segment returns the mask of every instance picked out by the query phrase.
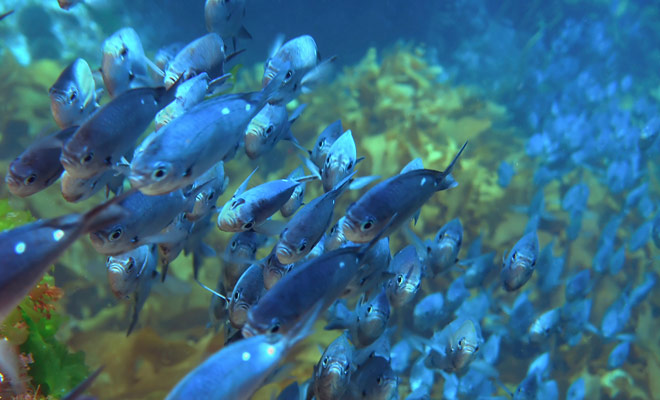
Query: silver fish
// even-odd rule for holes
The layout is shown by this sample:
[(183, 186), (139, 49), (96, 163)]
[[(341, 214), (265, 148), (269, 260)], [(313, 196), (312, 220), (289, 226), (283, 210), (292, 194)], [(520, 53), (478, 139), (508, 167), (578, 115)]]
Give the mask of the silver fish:
[(209, 78), (206, 73), (202, 73), (194, 77), (183, 82), (177, 87), (174, 101), (169, 104), (157, 113), (155, 117), (155, 130), (158, 130), (169, 123), (173, 120), (204, 100), (208, 90), (209, 84)]
[(197, 195), (191, 212), (186, 214), (186, 218), (191, 221), (195, 221), (209, 216), (216, 208), (217, 199), (223, 194), (227, 187), (229, 181), (224, 172), (224, 163), (221, 161), (198, 178), (193, 186), (192, 190), (201, 185), (205, 185)]
[(104, 255), (115, 255), (123, 253), (142, 245), (157, 242), (163, 242), (168, 239), (156, 236), (173, 221), (176, 216), (185, 211), (185, 208), (191, 205), (190, 197), (185, 197), (180, 190), (170, 194), (158, 196), (147, 196), (139, 192), (134, 192), (120, 201), (121, 206), (127, 211), (127, 215), (116, 223), (94, 231), (90, 235), (90, 239), (95, 250)]
[(333, 219), (334, 207), (337, 199), (345, 190), (351, 182), (351, 176), (348, 176), (332, 190), (316, 198), (302, 208), (286, 225), (280, 234), (280, 238), (274, 249), (279, 261), (284, 264), (292, 264), (304, 258), (320, 240)]
[(225, 39), (232, 39), (234, 51), (236, 48), (236, 39), (239, 38), (251, 39), (252, 37), (243, 24), (246, 11), (246, 0), (206, 0), (204, 10), (206, 27), (209, 32), (215, 32)]
[(515, 291), (524, 285), (531, 277), (535, 268), (536, 261), (539, 255), (539, 245), (537, 233), (534, 231), (526, 234), (516, 243), (506, 257), (503, 254), (503, 268), (500, 275), (503, 283), (504, 288), (508, 291)]
[(306, 106), (304, 103), (294, 110), (290, 117), (288, 116), (285, 105), (271, 104), (266, 104), (250, 122), (247, 126), (244, 139), (246, 153), (250, 159), (255, 159), (273, 149), (276, 144), (281, 140), (288, 140), (297, 144), (297, 141), (291, 131), (291, 125), (300, 117)]
[(73, 126), (62, 130), (47, 136), (39, 139), (30, 145), (26, 150), (10, 163), (8, 171), (5, 178), (9, 191), (13, 194), (20, 197), (26, 197), (34, 194), (46, 188), (52, 184), (61, 176), (63, 169), (59, 161), (62, 146), (74, 133), (78, 127)]
[(232, 292), (236, 283), (247, 268), (251, 265), (250, 261), (255, 259), (258, 248), (265, 243), (266, 237), (253, 231), (244, 231), (236, 234), (232, 236), (223, 256), (224, 262), (222, 276), (228, 291)]
[(262, 80), (262, 86), (266, 86), (273, 78), (276, 75), (282, 71), (285, 64), (288, 63), (288, 67), (293, 78), (300, 81), (304, 75), (317, 65), (320, 60), (320, 57), (317, 46), (313, 38), (308, 35), (302, 35), (286, 42), (280, 47), (269, 58), (266, 63)]
[(226, 232), (237, 232), (250, 230), (254, 228), (259, 228), (287, 202), (295, 189), (300, 183), (303, 178), (299, 178), (295, 180), (287, 179), (281, 179), (265, 183), (246, 190), (247, 184), (254, 171), (253, 171), (238, 189), (230, 201), (223, 206), (218, 216), (217, 223), (219, 229)]
[(529, 338), (531, 342), (540, 343), (549, 337), (555, 330), (558, 326), (561, 316), (561, 310), (558, 308), (554, 308), (540, 315), (532, 324), (529, 329)]
[(191, 42), (178, 52), (174, 59), (170, 61), (165, 72), (164, 81), (165, 88), (169, 88), (181, 79), (184, 81), (202, 73), (207, 73), (209, 77), (214, 78), (223, 74), (223, 67), (225, 60), (225, 46), (221, 37), (215, 33), (209, 33)]
[(329, 345), (324, 351), (319, 361), (314, 368), (313, 383), (311, 389), (318, 400), (340, 400), (348, 388), (353, 368), (353, 354), (354, 348), (347, 338), (346, 334), (342, 334)]
[(390, 315), (390, 304), (385, 290), (381, 289), (375, 296), (366, 301), (363, 296), (356, 307), (357, 319), (357, 324), (356, 328), (357, 334), (354, 336), (360, 347), (366, 347), (373, 343), (384, 333), (388, 323)]
[(250, 120), (278, 89), (281, 81), (275, 80), (272, 85), (260, 92), (223, 95), (201, 103), (191, 109), (148, 137), (138, 148), (131, 163), (130, 179), (133, 185), (140, 188), (143, 193), (151, 195), (164, 194), (191, 184), (201, 175), (220, 161), (226, 161), (233, 158), (242, 141), (245, 129)]
[(183, 378), (172, 390), (165, 400), (192, 399), (222, 399), (245, 400), (250, 399), (254, 393), (272, 373), (293, 347), (309, 334), (322, 308), (318, 304), (311, 307), (311, 311), (305, 315), (295, 327), (285, 334), (259, 335), (238, 341), (224, 347), (212, 355)]
[[(290, 198), (280, 209), (281, 215), (286, 218), (294, 214), (303, 204), (306, 186), (305, 181), (295, 188)], [(304, 175), (304, 171), (301, 165), (299, 167), (293, 170), (286, 178), (291, 179), (302, 178)]]
[(108, 257), (106, 264), (110, 286), (113, 293), (118, 299), (127, 299), (132, 297), (134, 301), (133, 310), (127, 333), (127, 337), (132, 332), (136, 325), (138, 320), (139, 314), (145, 303), (150, 293), (152, 284), (158, 279), (158, 273), (156, 269), (158, 262), (158, 252), (156, 246), (152, 245), (145, 245), (125, 253), (115, 256)]
[(462, 243), (463, 229), (460, 219), (455, 218), (443, 226), (437, 233), (433, 242), (428, 244), (428, 261), (435, 274), (442, 272), (456, 263), (458, 254)]
[(162, 88), (142, 88), (129, 90), (116, 97), (93, 114), (73, 135), (63, 148), (60, 160), (66, 171), (72, 176), (78, 178), (89, 178), (111, 168), (115, 164), (131, 149), (137, 139), (149, 125), (158, 111), (171, 102), (175, 91), (168, 91)]
[(392, 306), (399, 307), (409, 303), (414, 298), (420, 287), (423, 274), (423, 265), (413, 245), (408, 245), (394, 255), (390, 264), (390, 271), (394, 276), (386, 283), (386, 290), (389, 301)]
[(271, 252), (265, 259), (263, 263), (264, 265), (264, 285), (267, 290), (269, 290), (285, 276), (289, 272), (293, 269), (294, 265), (292, 264), (284, 264), (279, 261), (275, 252), (271, 250)]
[(247, 319), (247, 311), (262, 297), (265, 292), (263, 274), (263, 266), (258, 264), (253, 264), (245, 271), (236, 284), (229, 300), (229, 320), (232, 326), (237, 329), (241, 329)]
[(56, 261), (63, 252), (81, 236), (87, 232), (96, 230), (113, 223), (125, 216), (125, 211), (115, 204), (120, 198), (102, 204), (83, 214), (71, 214), (51, 219), (37, 221), (9, 230), (0, 233), (0, 257), (3, 261), (0, 265), (0, 321), (4, 320), (7, 316), (39, 281), (48, 268)]
[(62, 196), (66, 201), (74, 203), (86, 200), (105, 187), (107, 191), (117, 194), (122, 193), (124, 176), (118, 174), (112, 170), (108, 170), (92, 177), (83, 179), (75, 178), (69, 175), (65, 170), (60, 179)]
[(341, 221), (334, 224), (330, 230), (327, 239), (326, 237), (325, 248), (328, 251), (334, 250), (345, 245), (347, 241), (344, 236), (342, 230), (343, 225), (340, 223)]
[(113, 98), (128, 90), (141, 87), (152, 86), (153, 84), (147, 70), (147, 60), (139, 37), (136, 31), (130, 27), (125, 27), (114, 33), (103, 42), (102, 48), (103, 53), (101, 70), (104, 84), (109, 94)]
[(322, 131), (317, 139), (313, 149), (309, 151), (311, 160), (317, 167), (319, 171), (323, 168), (329, 151), (333, 143), (342, 135), (343, 131), (341, 120), (337, 120), (329, 125)]
[(443, 369), (446, 371), (460, 371), (467, 367), (475, 358), (480, 347), (483, 342), (479, 325), (474, 320), (457, 318), (449, 324), (441, 331), (435, 333), (432, 339), (432, 343), (430, 352), (425, 361), (426, 366), (434, 368)]
[(81, 125), (98, 108), (95, 84), (91, 69), (84, 59), (78, 58), (65, 68), (56, 81), (49, 89), (49, 94), (51, 102), (51, 111), (56, 122), (61, 128), (65, 128), (77, 125)]
[(395, 400), (398, 396), (398, 377), (391, 368), (389, 359), (377, 355), (373, 355), (368, 358), (357, 370), (352, 376), (348, 395), (343, 398), (353, 400), (361, 399), (376, 400)]
[(348, 240), (358, 243), (368, 242), (385, 226), (389, 224), (389, 231), (384, 233), (387, 235), (399, 227), (420, 209), (422, 205), (438, 191), (449, 189), (457, 184), (450, 174), (468, 142), (466, 142), (454, 158), (445, 171), (440, 171), (425, 169), (411, 171), (391, 177), (368, 190), (362, 197), (348, 207), (346, 214), (342, 221), (342, 231)]
[(348, 176), (353, 173), (355, 165), (360, 162), (363, 158), (358, 159), (356, 153), (356, 147), (351, 130), (346, 130), (332, 145), (329, 150), (323, 166), (320, 172), (322, 178), (323, 188), (327, 192), (337, 185)]

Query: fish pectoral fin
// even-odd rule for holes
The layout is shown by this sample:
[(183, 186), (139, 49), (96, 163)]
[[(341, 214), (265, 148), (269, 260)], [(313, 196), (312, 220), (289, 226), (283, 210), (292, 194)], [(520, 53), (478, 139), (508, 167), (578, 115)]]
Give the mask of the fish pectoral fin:
[(359, 177), (355, 178), (349, 185), (349, 189), (352, 190), (359, 190), (365, 187), (373, 182), (378, 179), (380, 179), (380, 176), (376, 175), (372, 175), (374, 176), (369, 176)]

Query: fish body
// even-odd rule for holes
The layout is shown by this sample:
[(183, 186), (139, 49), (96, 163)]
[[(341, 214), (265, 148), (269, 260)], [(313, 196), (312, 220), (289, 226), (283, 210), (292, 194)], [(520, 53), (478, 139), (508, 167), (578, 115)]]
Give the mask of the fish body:
[(250, 265), (250, 261), (255, 259), (258, 248), (265, 243), (265, 237), (253, 231), (245, 231), (234, 234), (230, 240), (225, 250), (223, 257), (224, 261), (222, 274), (225, 285), (228, 291), (232, 291), (236, 283)]
[(450, 174), (456, 162), (465, 148), (466, 142), (445, 171), (440, 171), (425, 169), (418, 169), (394, 176), (376, 185), (369, 190), (359, 199), (348, 207), (343, 222), (342, 232), (347, 239), (356, 243), (365, 243), (374, 238), (379, 231), (389, 224), (389, 228), (384, 234), (385, 236), (391, 233), (409, 219), (435, 192), (451, 188), (457, 184)]
[(262, 82), (262, 86), (266, 86), (273, 78), (285, 68), (289, 68), (293, 80), (301, 81), (304, 75), (317, 65), (320, 60), (317, 46), (313, 38), (308, 35), (302, 35), (286, 42), (280, 47), (276, 51), (266, 62)]
[(400, 307), (412, 301), (420, 287), (423, 274), (423, 265), (414, 246), (410, 244), (394, 255), (390, 264), (389, 271), (393, 276), (386, 284), (386, 291), (390, 304), (395, 307)]
[(353, 369), (353, 354), (354, 348), (347, 338), (345, 333), (333, 341), (324, 351), (319, 361), (314, 368), (313, 381), (311, 389), (318, 400), (337, 400), (341, 399), (348, 387)]
[(539, 256), (539, 246), (538, 237), (535, 231), (526, 234), (517, 242), (505, 258), (503, 256), (503, 268), (501, 272), (501, 277), (504, 287), (508, 291), (515, 291), (524, 285), (532, 277), (536, 262)]
[(180, 214), (189, 203), (189, 199), (179, 192), (158, 196), (147, 196), (139, 192), (134, 192), (120, 201), (121, 206), (127, 211), (127, 215), (116, 223), (90, 233), (90, 239), (95, 250), (103, 255), (118, 255), (145, 244), (152, 243), (151, 237), (155, 236), (170, 224), (176, 216)]
[(49, 95), (51, 102), (51, 111), (57, 124), (61, 128), (65, 128), (82, 124), (98, 108), (95, 84), (91, 69), (84, 59), (78, 58), (65, 68), (56, 81), (49, 89)]
[(125, 299), (133, 297), (134, 303), (132, 315), (127, 334), (130, 335), (137, 323), (139, 314), (145, 303), (150, 293), (152, 285), (158, 277), (157, 267), (158, 263), (158, 251), (156, 246), (152, 245), (144, 245), (128, 252), (115, 256), (108, 257), (106, 264), (110, 286), (113, 293), (118, 299)]
[(206, 0), (204, 10), (205, 21), (207, 30), (218, 34), (225, 39), (232, 39), (234, 46), (234, 50), (236, 47), (236, 38), (242, 38), (251, 39), (251, 35), (243, 25), (246, 12), (246, 0)]
[[(306, 182), (302, 182), (299, 186), (296, 187), (289, 200), (280, 208), (280, 212), (282, 216), (286, 218), (292, 216), (303, 204), (306, 186)], [(290, 173), (286, 178), (291, 179), (302, 178), (304, 175), (304, 171), (302, 167), (298, 167)]]
[(291, 329), (312, 304), (321, 302), (323, 310), (341, 295), (346, 286), (356, 273), (360, 264), (359, 247), (345, 247), (324, 254), (292, 269), (275, 285), (271, 287), (256, 305), (252, 307), (248, 313), (248, 320), (242, 331), (244, 336), (251, 336), (267, 332), (286, 332)]
[(241, 276), (235, 286), (229, 301), (229, 320), (232, 326), (237, 329), (241, 329), (246, 322), (248, 310), (258, 302), (265, 292), (263, 274), (263, 266), (258, 264), (252, 264)]
[(139, 37), (136, 31), (130, 27), (124, 27), (114, 33), (103, 42), (102, 48), (103, 53), (101, 70), (104, 84), (109, 94), (113, 98), (128, 90), (153, 85), (147, 70), (147, 60)]
[(279, 104), (271, 104), (267, 103), (252, 119), (248, 125), (245, 132), (245, 152), (250, 159), (255, 159), (268, 152), (273, 149), (280, 140), (287, 140), (298, 143), (291, 131), (292, 124), (299, 118), (306, 106), (304, 104), (299, 106), (289, 118), (285, 105)]
[(320, 173), (322, 179), (323, 187), (326, 192), (330, 191), (348, 176), (352, 174), (355, 166), (360, 160), (357, 159), (355, 142), (352, 136), (351, 130), (348, 130), (338, 138), (332, 145), (329, 150), (323, 166)]
[(320, 171), (323, 167), (329, 151), (333, 143), (342, 135), (343, 131), (341, 120), (337, 120), (326, 127), (319, 135), (312, 150), (310, 151), (310, 158)]
[(20, 197), (26, 197), (34, 194), (46, 188), (52, 184), (62, 175), (63, 169), (59, 161), (63, 144), (74, 134), (78, 127), (74, 126), (62, 130), (37, 140), (33, 143), (22, 153), (10, 163), (7, 174), (5, 178), (9, 191), (13, 194)]
[(272, 87), (268, 87), (261, 92), (244, 93), (223, 95), (200, 103), (156, 132), (152, 133), (139, 147), (131, 164), (129, 180), (144, 193), (152, 195), (163, 194), (191, 184), (201, 175), (220, 161), (232, 159), (241, 143), (247, 124), (267, 101), (272, 90), (276, 90), (277, 80)]
[(168, 89), (180, 79), (184, 81), (202, 73), (207, 73), (209, 77), (214, 78), (223, 74), (223, 67), (225, 59), (225, 46), (222, 38), (217, 33), (210, 33), (191, 42), (178, 52), (174, 59), (169, 62), (165, 71), (164, 84)]
[(112, 167), (131, 149), (137, 139), (149, 125), (158, 111), (172, 101), (174, 95), (173, 91), (169, 92), (162, 88), (141, 88), (125, 91), (106, 104), (93, 114), (73, 135), (63, 147), (60, 160), (66, 171), (72, 176), (78, 178), (89, 178)]
[(0, 265), (0, 321), (4, 320), (7, 316), (39, 281), (46, 271), (61, 254), (83, 234), (111, 224), (125, 216), (124, 209), (115, 205), (113, 201), (99, 205), (85, 214), (71, 214), (51, 219), (37, 221), (0, 233), (0, 257), (3, 261)]
[(320, 240), (332, 221), (336, 200), (344, 191), (350, 182), (350, 177), (346, 177), (337, 187), (313, 200), (302, 208), (287, 224), (283, 231), (281, 232), (279, 240), (275, 247), (275, 251), (279, 261), (284, 264), (289, 264), (294, 263), (304, 258)]
[(462, 242), (463, 236), (463, 228), (459, 218), (455, 218), (444, 225), (438, 232), (433, 242), (428, 245), (428, 261), (435, 274), (437, 274), (452, 266), (456, 263)]

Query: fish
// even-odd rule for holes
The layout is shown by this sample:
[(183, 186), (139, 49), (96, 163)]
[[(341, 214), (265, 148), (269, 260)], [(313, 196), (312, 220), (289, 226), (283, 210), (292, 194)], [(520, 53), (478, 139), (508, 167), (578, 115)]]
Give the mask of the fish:
[(458, 259), (458, 254), (461, 247), (463, 236), (463, 228), (459, 218), (455, 218), (444, 225), (437, 233), (434, 240), (427, 245), (428, 256), (427, 257), (429, 265), (435, 274), (439, 274), (455, 264)]
[(266, 237), (253, 231), (245, 231), (234, 234), (230, 240), (228, 245), (225, 250), (223, 257), (224, 261), (222, 273), (222, 278), (226, 287), (229, 292), (233, 291), (235, 285), (244, 272), (251, 264), (250, 262), (255, 259), (258, 248), (265, 244)]
[(272, 252), (265, 258), (264, 263), (264, 285), (267, 290), (269, 290), (277, 283), (289, 272), (294, 268), (294, 264), (284, 264), (279, 261), (274, 251), (270, 251)]
[(69, 65), (64, 69), (55, 82), (49, 89), (49, 95), (51, 102), (51, 110), (54, 120), (61, 129), (80, 125), (87, 120), (98, 108), (96, 86), (91, 70), (87, 62), (81, 58), (77, 58)]
[(348, 176), (354, 172), (354, 168), (363, 158), (358, 159), (356, 153), (356, 147), (351, 130), (346, 130), (332, 145), (329, 150), (320, 174), (325, 193), (330, 191)]
[(113, 170), (108, 170), (90, 178), (83, 179), (75, 178), (69, 175), (65, 170), (60, 179), (62, 196), (66, 201), (74, 203), (86, 200), (105, 187), (106, 189), (106, 198), (110, 191), (117, 195), (121, 193), (123, 189), (124, 176)]
[(155, 117), (155, 130), (157, 131), (196, 105), (202, 102), (207, 95), (209, 89), (210, 79), (207, 73), (203, 72), (179, 84), (176, 90), (176, 95), (174, 101), (169, 104), (157, 113)]
[(225, 46), (222, 38), (217, 33), (209, 33), (191, 42), (179, 51), (175, 57), (168, 64), (164, 77), (164, 85), (168, 89), (180, 80), (185, 81), (193, 77), (202, 73), (206, 73), (211, 80), (224, 74), (223, 66), (226, 59), (225, 54)]
[(239, 187), (230, 200), (224, 204), (218, 216), (217, 223), (219, 229), (226, 232), (238, 232), (254, 229), (263, 230), (262, 225), (266, 225), (269, 218), (277, 212), (291, 197), (295, 189), (303, 180), (316, 179), (313, 177), (297, 178), (293, 180), (289, 179), (281, 179), (264, 183), (247, 190), (247, 185), (251, 176), (256, 172), (256, 168)]
[(216, 204), (217, 200), (224, 192), (228, 186), (229, 180), (224, 171), (224, 164), (222, 160), (198, 178), (190, 190), (194, 190), (203, 184), (203, 188), (198, 192), (191, 212), (186, 213), (186, 218), (190, 221), (195, 221), (210, 216), (211, 213), (216, 210)]
[(313, 381), (310, 388), (317, 400), (337, 400), (342, 398), (346, 391), (351, 378), (351, 374), (355, 368), (353, 364), (353, 356), (354, 348), (347, 338), (346, 334), (342, 334), (329, 344), (328, 347), (324, 350), (318, 363), (314, 366)]
[(229, 320), (232, 326), (237, 329), (241, 329), (247, 320), (247, 314), (249, 309), (256, 304), (266, 291), (264, 286), (263, 271), (263, 266), (259, 264), (253, 264), (242, 274), (235, 286), (229, 301), (228, 310), (229, 308)]
[(308, 150), (310, 159), (320, 172), (323, 167), (329, 151), (332, 145), (344, 132), (342, 125), (341, 120), (337, 120), (326, 127), (319, 135), (312, 150)]
[(352, 376), (347, 395), (343, 398), (353, 400), (361, 399), (376, 400), (392, 400), (397, 398), (398, 394), (398, 383), (399, 379), (390, 367), (390, 362), (387, 358), (376, 355), (372, 355), (363, 364), (358, 367), (356, 372)]
[(237, 38), (248, 39), (252, 39), (251, 35), (244, 26), (243, 22), (245, 18), (247, 0), (206, 0), (204, 8), (204, 14), (206, 27), (207, 31), (216, 33), (225, 39), (231, 39), (233, 43), (233, 49), (236, 50), (236, 42)]
[[(303, 204), (306, 186), (306, 182), (302, 182), (299, 186), (296, 187), (289, 200), (280, 208), (280, 212), (283, 217), (287, 218), (293, 215)], [(304, 175), (304, 171), (301, 165), (299, 167), (293, 170), (287, 177), (287, 179), (291, 179), (302, 178)]]
[(107, 225), (100, 229), (93, 230), (89, 235), (93, 248), (102, 255), (117, 255), (131, 250), (145, 244), (170, 241), (171, 237), (157, 235), (165, 228), (182, 212), (190, 205), (193, 195), (185, 196), (181, 191), (159, 196), (146, 196), (137, 190), (121, 200), (120, 204), (126, 211), (125, 217), (111, 225)]
[(426, 366), (447, 371), (459, 371), (464, 369), (475, 359), (483, 340), (481, 336), (481, 331), (478, 323), (469, 319), (465, 319), (457, 318), (448, 325), (441, 331), (435, 333), (432, 339), (431, 350), (425, 361)]
[(451, 315), (444, 306), (444, 298), (442, 292), (436, 292), (428, 295), (421, 299), (415, 306), (413, 312), (413, 326), (415, 330), (420, 333), (425, 333), (433, 330), (437, 327), (444, 321), (448, 319)]
[[(383, 284), (394, 275), (387, 270), (392, 260), (390, 249), (389, 237), (385, 237), (375, 242), (371, 248), (366, 252), (356, 275), (349, 283), (342, 296), (346, 297), (356, 293), (368, 293), (372, 290)], [(356, 244), (349, 244), (354, 246)]]
[[(288, 67), (287, 76), (296, 82), (297, 87), (302, 80), (304, 76), (317, 66), (321, 60), (316, 43), (312, 37), (308, 35), (303, 35), (289, 40), (276, 49), (272, 55), (267, 59), (262, 80), (262, 86), (266, 86), (273, 78), (277, 74), (285, 69), (285, 64), (289, 63)], [(293, 90), (297, 91), (300, 89), (296, 88)]]
[(389, 271), (393, 276), (386, 284), (386, 291), (390, 304), (394, 307), (400, 307), (411, 302), (419, 290), (424, 273), (424, 267), (413, 245), (408, 245), (401, 250), (393, 257), (389, 267)]
[(286, 225), (280, 234), (279, 240), (275, 246), (274, 250), (279, 261), (284, 264), (292, 264), (304, 258), (320, 240), (332, 221), (336, 200), (346, 189), (350, 183), (352, 175), (349, 175), (342, 181), (338, 183), (337, 187), (313, 200), (302, 208)]
[(335, 301), (342, 293), (350, 281), (356, 274), (366, 251), (363, 246), (349, 246), (325, 253), (320, 256), (295, 267), (289, 272), (275, 285), (271, 287), (255, 306), (251, 307), (248, 313), (248, 321), (241, 330), (245, 338), (263, 333), (284, 333), (290, 330), (309, 309), (311, 305), (321, 302), (323, 310)]
[(156, 132), (149, 135), (138, 148), (130, 166), (129, 180), (144, 193), (150, 195), (164, 194), (191, 184), (201, 175), (220, 161), (227, 161), (233, 158), (242, 141), (247, 124), (279, 88), (281, 78), (260, 92), (242, 93), (219, 96), (197, 105)]
[(522, 237), (513, 247), (506, 257), (503, 254), (503, 268), (500, 275), (503, 283), (504, 288), (508, 291), (514, 291), (520, 289), (532, 276), (539, 254), (539, 244), (536, 232), (529, 232)]
[(562, 200), (562, 209), (569, 212), (582, 212), (586, 210), (588, 200), (590, 191), (589, 187), (586, 183), (582, 182), (571, 187), (565, 194)]
[(250, 159), (255, 159), (272, 150), (280, 140), (287, 140), (297, 144), (297, 140), (291, 131), (291, 126), (300, 116), (306, 107), (306, 104), (299, 105), (288, 117), (286, 106), (281, 104), (271, 104), (267, 103), (252, 119), (246, 128), (244, 141), (245, 143), (245, 152)]
[(356, 304), (355, 311), (348, 310), (341, 299), (333, 305), (332, 311), (329, 314), (328, 323), (324, 329), (346, 329), (350, 334), (350, 338), (356, 348), (364, 348), (372, 344), (385, 332), (390, 316), (390, 305), (384, 287), (376, 293), (368, 300), (364, 292)]
[(167, 91), (161, 86), (160, 88), (139, 88), (125, 91), (100, 108), (80, 127), (66, 143), (63, 148), (60, 160), (65, 170), (72, 176), (78, 178), (89, 178), (111, 168), (131, 149), (137, 139), (150, 124), (157, 112), (172, 101), (174, 96), (174, 91)]
[(0, 233), (0, 256), (3, 261), (0, 267), (0, 321), (4, 321), (7, 316), (40, 280), (46, 271), (59, 257), (70, 246), (81, 236), (91, 231), (98, 230), (123, 218), (126, 214), (125, 210), (116, 204), (122, 198), (116, 198), (93, 208), (84, 214), (70, 214), (50, 219), (40, 220), (9, 230)]
[(21, 197), (28, 197), (45, 189), (54, 183), (62, 175), (63, 169), (59, 161), (62, 146), (74, 133), (78, 129), (77, 125), (61, 130), (39, 139), (34, 142), (14, 160), (10, 163), (5, 181), (10, 192), (14, 195)]
[(133, 296), (134, 302), (133, 309), (128, 329), (126, 335), (129, 336), (136, 326), (140, 312), (144, 305), (151, 291), (152, 284), (157, 280), (159, 275), (157, 271), (158, 259), (158, 248), (154, 245), (144, 245), (128, 252), (115, 256), (108, 257), (106, 261), (106, 266), (108, 270), (108, 277), (111, 289), (116, 298), (121, 299), (127, 299)]
[(554, 308), (540, 315), (532, 324), (529, 329), (529, 338), (532, 343), (540, 343), (548, 339), (549, 336), (555, 332), (558, 327), (561, 315), (560, 308)]
[(105, 88), (113, 99), (129, 89), (152, 86), (153, 84), (148, 73), (148, 67), (149, 62), (145, 55), (143, 47), (137, 32), (132, 27), (124, 27), (114, 33), (103, 42), (102, 47), (103, 53), (101, 71)]
[(180, 380), (165, 398), (167, 400), (190, 399), (221, 399), (248, 400), (259, 389), (296, 344), (309, 335), (321, 309), (321, 303), (310, 306), (310, 311), (287, 333), (265, 334), (247, 337), (224, 347), (209, 357)]
[(591, 281), (591, 274), (589, 269), (583, 269), (568, 279), (566, 284), (565, 291), (565, 298), (567, 302), (570, 302), (577, 299), (585, 297), (590, 291), (592, 286)]
[(502, 188), (507, 188), (515, 174), (515, 170), (511, 164), (503, 160), (498, 167), (498, 185)]
[(478, 287), (482, 285), (486, 277), (494, 266), (493, 262), (496, 252), (490, 252), (471, 259), (459, 260), (461, 265), (467, 265), (468, 267), (464, 272), (465, 287), (469, 289)]
[(386, 236), (396, 229), (413, 215), (435, 192), (448, 189), (457, 185), (456, 181), (450, 175), (458, 159), (467, 145), (467, 141), (459, 151), (445, 171), (440, 171), (425, 169), (420, 169), (393, 176), (379, 183), (371, 188), (356, 201), (349, 206), (342, 221), (342, 231), (347, 240), (357, 243), (369, 242), (396, 214), (396, 219), (390, 225), (390, 231), (384, 232)]

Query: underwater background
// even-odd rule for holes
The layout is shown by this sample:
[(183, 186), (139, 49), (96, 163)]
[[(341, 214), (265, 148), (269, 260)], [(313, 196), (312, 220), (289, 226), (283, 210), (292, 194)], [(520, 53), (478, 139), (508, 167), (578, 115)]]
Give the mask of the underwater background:
[[(366, 156), (359, 168), (361, 174), (390, 177), (418, 156), (427, 168), (443, 169), (467, 139), (470, 143), (453, 173), (460, 186), (435, 196), (425, 204), (413, 229), (418, 236), (429, 239), (448, 221), (459, 217), (464, 228), (462, 258), (468, 246), (481, 235), (484, 252), (495, 251), (492, 268), (481, 286), (469, 290), (472, 300), (486, 293), (490, 298), (481, 322), (484, 339), (511, 320), (525, 318), (512, 312), (521, 292), (533, 307), (531, 317), (565, 304), (565, 283), (580, 270), (592, 270), (590, 324), (600, 330), (611, 306), (658, 273), (660, 237), (658, 232), (660, 129), (660, 3), (656, 0), (444, 1), (248, 0), (245, 24), (254, 39), (239, 41), (246, 51), (235, 58), (235, 92), (259, 90), (264, 63), (276, 34), (313, 36), (323, 57), (338, 56), (333, 80), (290, 104), (290, 111), (303, 102), (308, 106), (291, 130), (301, 144), (309, 149), (320, 131), (338, 118), (354, 134), (358, 156)], [(165, 283), (155, 285), (133, 334), (125, 336), (132, 304), (117, 301), (108, 287), (105, 261), (84, 238), (72, 246), (0, 330), (26, 356), (32, 388), (42, 387), (33, 398), (60, 398), (101, 364), (106, 367), (89, 391), (99, 399), (161, 399), (187, 373), (224, 344), (224, 335), (207, 328), (210, 294), (193, 283), (190, 257), (178, 256)], [(56, 1), (0, 0), (0, 13), (16, 10), (0, 21), (0, 170), (6, 171), (10, 162), (37, 137), (55, 130), (47, 91), (68, 63), (83, 56), (94, 70), (101, 64), (101, 42), (122, 26), (132, 26), (139, 34), (148, 57), (170, 42), (188, 42), (204, 34), (204, 1), (146, 0), (123, 1), (93, 0), (62, 11)], [(586, 399), (660, 399), (660, 299), (655, 284), (616, 331), (632, 343), (626, 361), (612, 369), (607, 358), (621, 340), (586, 331), (576, 343), (553, 341), (542, 348), (524, 345), (513, 332), (503, 336), (495, 367), (503, 384), (513, 392), (526, 375), (530, 361), (549, 350), (553, 366), (547, 378), (556, 381), (560, 398), (566, 398), (569, 387), (582, 378)], [(499, 283), (500, 259), (522, 236), (539, 193), (545, 198), (537, 236), (545, 253), (530, 281), (519, 292), (505, 292)], [(25, 200), (9, 194), (6, 185), (0, 185), (0, 229), (7, 229), (33, 220), (86, 210), (105, 199), (102, 193), (78, 205), (65, 202), (58, 183)], [(225, 203), (247, 174), (259, 165), (253, 184), (282, 178), (301, 163), (296, 148), (285, 143), (257, 161), (241, 155), (224, 166), (230, 184), (218, 204)], [(267, 399), (295, 380), (306, 381), (320, 357), (319, 346), (324, 348), (341, 333), (323, 330), (322, 318), (311, 336), (287, 358), (294, 366), (290, 377), (263, 387), (253, 398)], [(461, 270), (425, 281), (417, 296), (447, 289)], [(220, 275), (223, 262), (220, 257), (205, 260), (200, 279), (211, 287)], [(232, 235), (213, 229), (205, 240), (221, 255)], [(567, 195), (577, 184), (589, 188), (585, 206), (572, 208)], [(390, 320), (400, 338), (411, 316), (395, 311)], [(360, 195), (356, 190), (345, 194), (338, 203), (336, 217)], [(410, 242), (400, 231), (391, 237), (392, 255)], [(436, 373), (431, 399), (443, 398), (444, 377)], [(398, 384), (401, 399), (411, 393), (406, 371)], [(504, 389), (494, 385), (492, 395), (506, 396)], [(312, 188), (308, 200), (321, 192)]]

